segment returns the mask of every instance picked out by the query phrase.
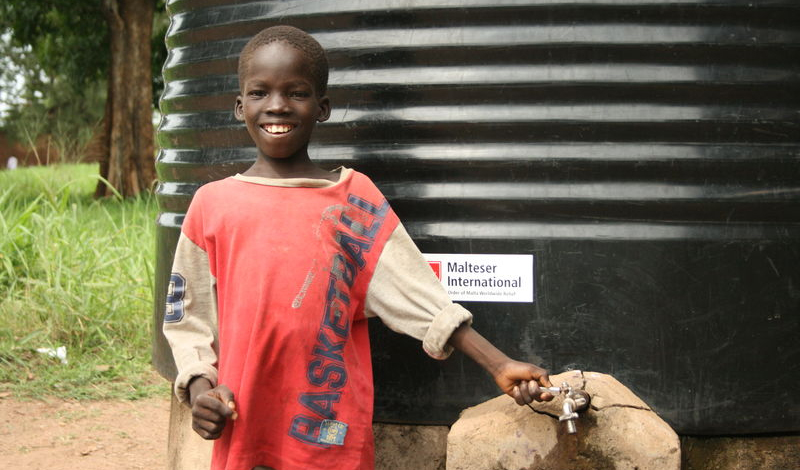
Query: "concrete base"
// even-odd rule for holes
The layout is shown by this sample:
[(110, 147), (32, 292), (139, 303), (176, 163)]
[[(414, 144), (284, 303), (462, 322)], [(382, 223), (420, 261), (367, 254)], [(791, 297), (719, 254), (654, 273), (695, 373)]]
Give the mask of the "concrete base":
[(445, 465), (447, 449), (447, 435), (450, 429), (446, 426), (431, 426), (401, 425), (374, 423), (373, 428), (375, 439), (375, 470), (400, 470), (404, 469), (425, 470), (445, 470)]
[(192, 430), (192, 420), (190, 408), (179, 403), (173, 393), (170, 409), (170, 414), (167, 461), (167, 470), (202, 470), (210, 468), (211, 456), (213, 441), (205, 440)]
[(682, 457), (682, 470), (793, 470), (800, 469), (800, 435), (767, 436), (705, 437), (693, 437), (685, 436), (681, 437)]

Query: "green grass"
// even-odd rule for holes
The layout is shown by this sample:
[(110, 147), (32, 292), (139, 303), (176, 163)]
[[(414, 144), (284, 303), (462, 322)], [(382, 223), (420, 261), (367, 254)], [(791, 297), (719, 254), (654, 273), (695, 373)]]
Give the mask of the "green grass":
[[(96, 165), (78, 164), (0, 171), (0, 390), (18, 397), (38, 397), (50, 395), (82, 399), (111, 398), (136, 398), (166, 392), (169, 385), (154, 374), (150, 363), (156, 204), (152, 196), (124, 200), (116, 199), (92, 200), (92, 194), (98, 180)], [(38, 352), (36, 348), (54, 348), (66, 346), (68, 364)]]

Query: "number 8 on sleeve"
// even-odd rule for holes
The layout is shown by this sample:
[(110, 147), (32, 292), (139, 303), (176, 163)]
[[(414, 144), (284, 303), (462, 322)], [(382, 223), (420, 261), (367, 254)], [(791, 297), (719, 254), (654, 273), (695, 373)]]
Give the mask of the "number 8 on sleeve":
[(185, 287), (186, 281), (180, 274), (172, 273), (171, 275), (166, 298), (166, 308), (164, 320), (165, 323), (171, 323), (178, 322), (184, 317), (184, 303)]

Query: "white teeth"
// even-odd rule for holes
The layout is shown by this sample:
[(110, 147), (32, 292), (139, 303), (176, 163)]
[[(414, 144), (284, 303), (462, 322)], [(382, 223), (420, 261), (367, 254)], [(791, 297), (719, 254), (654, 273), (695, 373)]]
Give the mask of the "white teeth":
[(280, 134), (289, 132), (292, 128), (292, 126), (288, 125), (268, 124), (263, 127), (267, 132), (275, 134)]

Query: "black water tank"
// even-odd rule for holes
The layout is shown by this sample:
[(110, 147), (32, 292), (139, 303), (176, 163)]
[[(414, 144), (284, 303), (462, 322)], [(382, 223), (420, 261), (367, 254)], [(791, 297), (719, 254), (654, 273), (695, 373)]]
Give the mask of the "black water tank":
[[(634, 1), (389, 0), (269, 1), (177, 0), (169, 3), (171, 18), (160, 128), (158, 249), (155, 323), (160, 326), (169, 268), (182, 217), (197, 186), (246, 169), (256, 156), (244, 128), (233, 117), (238, 52), (250, 36), (270, 24), (289, 23), (311, 32), (329, 51), (332, 118), (318, 128), (310, 154), (325, 167), (353, 166), (374, 178), (425, 253), (533, 255), (533, 302), (462, 302), (475, 313), (475, 327), (511, 355), (546, 366), (555, 373), (571, 368), (612, 373), (653, 407), (680, 433), (725, 434), (800, 431), (798, 318), (800, 298), (800, 6), (795, 0), (749, 1), (730, 0)], [(451, 423), (461, 409), (498, 394), (490, 378), (462, 356), (441, 363), (426, 358), (417, 342), (373, 324), (377, 421)], [(156, 327), (153, 361), (165, 377), (175, 376), (169, 350)]]

